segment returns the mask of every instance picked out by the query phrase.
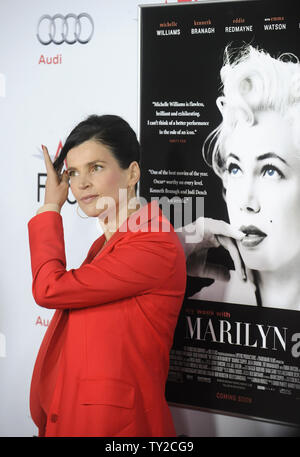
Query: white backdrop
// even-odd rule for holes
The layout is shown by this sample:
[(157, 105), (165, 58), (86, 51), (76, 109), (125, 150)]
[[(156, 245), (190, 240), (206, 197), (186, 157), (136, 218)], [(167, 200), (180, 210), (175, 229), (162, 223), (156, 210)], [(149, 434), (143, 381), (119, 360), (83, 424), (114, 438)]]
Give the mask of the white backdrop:
[[(37, 306), (31, 294), (31, 275), (27, 223), (43, 203), (44, 190), (41, 186), (45, 183), (45, 169), (40, 144), (46, 144), (53, 159), (60, 143), (64, 141), (71, 128), (88, 115), (108, 113), (122, 115), (137, 132), (138, 120), (138, 4), (137, 0), (22, 0), (0, 0), (0, 133), (1, 175), (0, 202), (1, 206), (0, 333), (0, 436), (33, 436), (38, 432), (31, 419), (29, 409), (29, 392), (32, 370), (39, 346), (53, 312)], [(192, 436), (275, 436), (295, 434), (295, 430), (289, 427), (175, 407), (171, 407), (178, 435)], [(88, 12), (94, 23), (94, 33), (88, 44), (41, 44), (36, 36), (38, 23), (42, 15), (69, 14), (79, 14)], [(75, 206), (67, 202), (62, 209), (67, 260), (67, 268), (77, 268), (83, 261), (90, 245), (100, 234), (100, 229), (94, 220), (81, 219), (76, 213)], [(165, 0), (144, 0), (142, 4), (165, 3)], [(83, 34), (88, 37), (87, 21), (83, 20)], [(40, 31), (46, 38), (44, 24)], [(69, 200), (74, 201), (70, 191)]]

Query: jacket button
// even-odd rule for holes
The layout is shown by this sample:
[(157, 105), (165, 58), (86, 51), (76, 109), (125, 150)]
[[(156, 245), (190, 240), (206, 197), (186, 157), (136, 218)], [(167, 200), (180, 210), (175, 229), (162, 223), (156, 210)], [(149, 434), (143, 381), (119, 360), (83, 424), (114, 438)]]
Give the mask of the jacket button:
[(50, 419), (51, 422), (56, 423), (58, 419), (58, 415), (56, 414), (51, 414)]

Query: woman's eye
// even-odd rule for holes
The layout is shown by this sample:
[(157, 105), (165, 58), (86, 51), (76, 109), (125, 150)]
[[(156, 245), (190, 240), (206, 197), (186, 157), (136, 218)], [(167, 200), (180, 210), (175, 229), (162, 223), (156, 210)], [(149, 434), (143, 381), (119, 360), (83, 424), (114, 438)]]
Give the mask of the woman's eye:
[(241, 171), (240, 167), (236, 164), (229, 164), (228, 169), (228, 173), (233, 176), (238, 176), (241, 172)]
[(98, 165), (95, 165), (93, 168), (93, 170), (97, 171), (102, 169), (102, 166)]
[(262, 170), (262, 176), (264, 177), (276, 179), (280, 179), (284, 177), (283, 173), (277, 168), (272, 165), (265, 165)]
[(265, 175), (271, 176), (270, 177), (275, 175), (276, 171), (272, 169), (268, 169), (267, 171), (266, 169)]
[[(91, 169), (91, 171), (92, 173), (96, 171), (101, 170), (103, 167), (100, 165), (94, 165)], [(70, 170), (68, 173), (69, 178), (76, 176), (77, 173), (78, 175), (78, 172), (73, 170)]]

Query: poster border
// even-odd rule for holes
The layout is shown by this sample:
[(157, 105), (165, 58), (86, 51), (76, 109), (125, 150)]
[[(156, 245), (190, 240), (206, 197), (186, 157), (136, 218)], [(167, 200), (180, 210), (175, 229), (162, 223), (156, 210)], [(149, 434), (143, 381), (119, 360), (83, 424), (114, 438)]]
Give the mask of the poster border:
[(195, 5), (196, 2), (199, 6), (199, 4), (216, 3), (226, 3), (239, 2), (243, 1), (245, 2), (256, 1), (260, 1), (262, 2), (266, 0), (198, 0), (194, 2), (191, 0), (186, 0), (186, 2), (182, 1), (183, 2), (166, 3), (162, 3), (140, 4), (139, 3), (138, 8), (159, 7), (177, 6), (181, 7), (186, 6)]
[(229, 411), (219, 409), (207, 408), (199, 406), (191, 405), (183, 403), (178, 403), (169, 401), (167, 402), (170, 407), (174, 407), (186, 409), (208, 413), (212, 413), (218, 415), (238, 418), (247, 420), (251, 420), (261, 422), (278, 425), (285, 426), (298, 429), (300, 430), (299, 424), (297, 423), (281, 421), (273, 419), (269, 419), (264, 417), (254, 416), (244, 414), (236, 413)]
[[(268, 3), (284, 3), (284, 0), (206, 0), (202, 0), (195, 2), (191, 1), (187, 2), (162, 3), (140, 4), (138, 6), (138, 61), (138, 79), (137, 83), (138, 87), (138, 93), (137, 97), (138, 103), (138, 108), (137, 137), (140, 142), (141, 138), (141, 98), (142, 76), (142, 32), (143, 28), (142, 19), (142, 13), (143, 9), (170, 7), (184, 7), (199, 5), (207, 5), (212, 4), (227, 3), (227, 4), (239, 2), (249, 3), (253, 2)], [(232, 417), (278, 425), (279, 425), (300, 429), (299, 423), (290, 422), (277, 420), (264, 417), (255, 416), (219, 409), (210, 408), (182, 403), (178, 403), (174, 401), (168, 401), (168, 406), (179, 408), (215, 414), (223, 416)]]

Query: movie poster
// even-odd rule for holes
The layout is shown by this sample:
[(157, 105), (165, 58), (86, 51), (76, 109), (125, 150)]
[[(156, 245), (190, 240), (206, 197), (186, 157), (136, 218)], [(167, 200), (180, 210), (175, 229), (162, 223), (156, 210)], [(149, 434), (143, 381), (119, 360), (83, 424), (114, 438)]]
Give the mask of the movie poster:
[[(179, 319), (170, 356), (170, 367), (166, 393), (169, 403), (288, 424), (300, 424), (300, 143), (300, 7), (298, 2), (250, 1), (206, 2), (140, 7), (140, 116), (139, 135), (142, 149), (140, 194), (149, 201), (155, 198), (171, 220), (183, 241), (187, 259), (187, 291)], [(197, 231), (195, 239), (192, 235), (192, 228)]]

